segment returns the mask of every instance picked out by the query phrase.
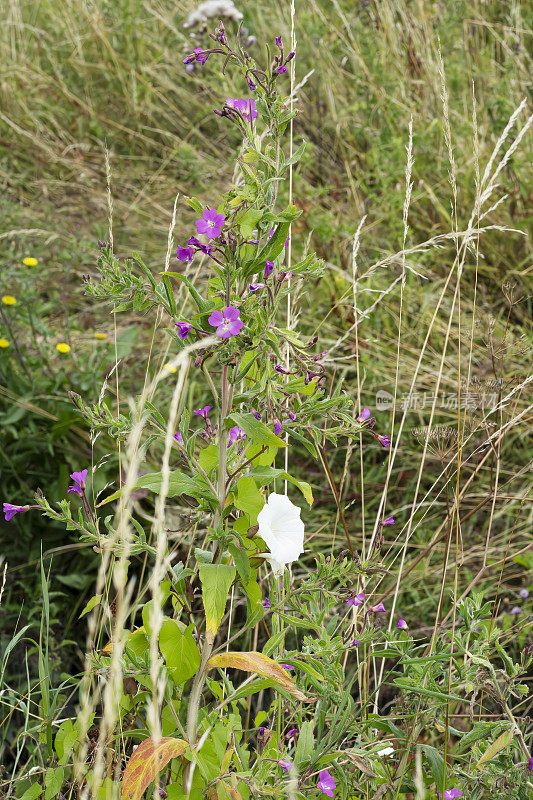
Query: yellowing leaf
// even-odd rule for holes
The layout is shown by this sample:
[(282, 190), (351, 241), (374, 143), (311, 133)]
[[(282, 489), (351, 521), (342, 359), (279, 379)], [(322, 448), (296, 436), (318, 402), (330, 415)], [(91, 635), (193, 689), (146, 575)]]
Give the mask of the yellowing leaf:
[(312, 702), (296, 685), (286, 670), (275, 661), (259, 652), (251, 651), (242, 653), (234, 652), (221, 653), (211, 657), (208, 662), (208, 668), (225, 668), (230, 667), (263, 675), (275, 681), (279, 686), (301, 702)]
[(490, 760), (506, 747), (510, 744), (516, 732), (516, 728), (512, 728), (505, 731), (490, 745), (476, 764), (476, 768), (482, 768), (485, 763)]
[(181, 756), (188, 749), (188, 742), (171, 737), (164, 737), (156, 745), (152, 737), (143, 741), (136, 749), (127, 763), (123, 776), (121, 790), (121, 800), (138, 800), (155, 777), (168, 763), (171, 759)]

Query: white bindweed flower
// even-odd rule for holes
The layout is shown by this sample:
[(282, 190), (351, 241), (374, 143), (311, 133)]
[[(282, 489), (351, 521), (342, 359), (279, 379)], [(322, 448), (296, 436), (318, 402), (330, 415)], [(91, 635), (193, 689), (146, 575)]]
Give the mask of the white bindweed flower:
[(281, 575), (285, 566), (296, 560), (303, 553), (304, 533), (304, 524), (300, 518), (301, 509), (292, 503), (287, 496), (274, 493), (270, 493), (267, 502), (258, 515), (257, 520), (259, 528), (258, 534), (265, 542), (270, 551), (269, 560), (276, 575)]

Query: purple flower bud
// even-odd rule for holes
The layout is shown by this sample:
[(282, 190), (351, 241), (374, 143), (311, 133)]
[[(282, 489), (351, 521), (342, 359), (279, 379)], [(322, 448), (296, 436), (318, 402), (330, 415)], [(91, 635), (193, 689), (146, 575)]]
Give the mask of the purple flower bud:
[(266, 263), (264, 270), (263, 276), (265, 280), (270, 276), (274, 268), (274, 262), (267, 260)]
[(401, 618), (399, 618), (397, 627), (400, 629), (407, 630), (408, 628), (408, 626), (405, 620)]
[(291, 51), (288, 55), (286, 59), (285, 58), (285, 63), (287, 63), (294, 58), (295, 54), (295, 51)]
[(291, 770), (292, 766), (292, 762), (287, 759), (283, 759), (285, 760), (280, 760), (277, 762), (284, 772), (287, 773)]
[(394, 525), (394, 520), (393, 515), (389, 516), (379, 523), (381, 527), (382, 526), (387, 526)]
[(181, 339), (185, 339), (188, 335), (192, 328), (192, 324), (185, 322), (176, 322), (175, 324), (178, 328), (178, 334)]
[(285, 736), (286, 739), (289, 739), (298, 734), (298, 728), (291, 728), (293, 729), (289, 730)]
[(281, 666), (285, 669), (289, 670), (293, 670), (294, 668), (293, 666), (285, 663), (282, 663)]
[(275, 365), (274, 370), (282, 374), (288, 375), (291, 374), (290, 371), (279, 365)]
[(257, 410), (251, 409), (253, 415), (257, 420), (261, 421), (261, 415)]
[(249, 284), (249, 288), (250, 292), (255, 293), (262, 289), (266, 288), (266, 284), (262, 283), (257, 283), (253, 282)]
[(269, 610), (271, 607), (271, 603), (268, 597), (265, 597), (263, 601), (263, 606), (265, 610)]
[(275, 36), (275, 42), (277, 46), (281, 48), (282, 46), (282, 38), (281, 36), (277, 36), (276, 38)]
[(376, 606), (370, 607), (369, 611), (372, 611), (376, 613), (386, 612), (386, 608), (381, 600)]
[(275, 72), (279, 74), (283, 74), (287, 72), (287, 66), (283, 64), (274, 69), (274, 73)]
[(274, 431), (275, 435), (279, 436), (283, 431), (283, 429), (282, 425), (279, 420), (275, 417), (274, 424)]
[(176, 432), (178, 433), (173, 434), (173, 438), (181, 445), (183, 446), (184, 444), (183, 438), (181, 432)]

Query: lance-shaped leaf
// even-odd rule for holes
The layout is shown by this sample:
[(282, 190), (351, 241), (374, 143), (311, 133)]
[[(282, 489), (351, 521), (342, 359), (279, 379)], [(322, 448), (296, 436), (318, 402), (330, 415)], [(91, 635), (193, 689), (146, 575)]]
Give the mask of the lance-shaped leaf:
[(283, 689), (301, 702), (312, 702), (296, 685), (285, 669), (275, 661), (259, 652), (251, 651), (242, 653), (236, 652), (221, 653), (211, 657), (208, 662), (208, 668), (225, 668), (230, 667), (260, 674), (272, 679)]
[(479, 769), (483, 767), (485, 763), (493, 758), (510, 744), (516, 732), (516, 728), (510, 728), (502, 733), (487, 749), (477, 763), (475, 768)]
[(262, 422), (256, 419), (252, 413), (247, 413), (233, 412), (226, 418), (229, 422), (242, 428), (245, 432), (248, 438), (255, 444), (260, 446), (275, 447), (287, 447), (286, 443), (276, 435)]
[(204, 564), (199, 567), (199, 575), (202, 586), (202, 596), (206, 619), (206, 635), (212, 638), (216, 633), (223, 617), (230, 588), (236, 576), (235, 566)]
[(136, 749), (127, 763), (123, 776), (121, 790), (121, 800), (138, 800), (155, 777), (168, 763), (171, 759), (183, 755), (189, 744), (184, 740), (168, 737), (164, 737), (156, 744), (151, 737), (143, 741)]

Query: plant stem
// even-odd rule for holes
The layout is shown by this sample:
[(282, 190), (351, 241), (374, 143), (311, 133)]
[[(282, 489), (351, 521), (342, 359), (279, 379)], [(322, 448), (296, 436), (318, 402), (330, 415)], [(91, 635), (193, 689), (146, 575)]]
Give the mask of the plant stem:
[[(222, 371), (221, 386), (221, 396), (219, 434), (218, 484), (217, 488), (218, 506), (213, 518), (213, 527), (216, 531), (221, 519), (226, 497), (227, 434), (224, 424), (231, 398), (228, 381), (228, 368), (225, 364)], [(189, 744), (192, 749), (196, 743), (199, 706), (207, 672), (207, 664), (213, 650), (214, 638), (206, 636), (202, 648), (200, 666), (196, 674), (191, 688), (187, 716), (187, 736)], [(219, 560), (222, 552), (220, 549), (214, 560), (215, 564)]]

